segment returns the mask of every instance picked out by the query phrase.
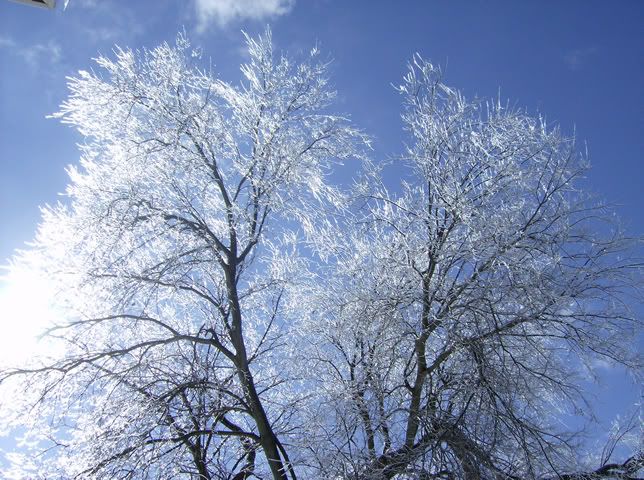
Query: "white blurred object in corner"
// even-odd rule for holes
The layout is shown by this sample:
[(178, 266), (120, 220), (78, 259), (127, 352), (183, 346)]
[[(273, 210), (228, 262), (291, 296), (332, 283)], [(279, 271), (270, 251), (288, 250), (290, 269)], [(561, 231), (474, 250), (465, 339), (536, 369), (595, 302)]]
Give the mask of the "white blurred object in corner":
[[(11, 0), (15, 2), (26, 4), (42, 8), (54, 9), (56, 5), (56, 0)], [(63, 8), (66, 8), (67, 4), (70, 0), (65, 0), (64, 3)]]

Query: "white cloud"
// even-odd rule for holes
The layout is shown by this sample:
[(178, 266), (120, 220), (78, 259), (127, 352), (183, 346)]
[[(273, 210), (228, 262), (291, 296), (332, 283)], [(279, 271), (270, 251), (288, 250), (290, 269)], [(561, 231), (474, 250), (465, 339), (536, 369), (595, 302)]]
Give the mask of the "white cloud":
[(230, 22), (248, 19), (253, 20), (261, 20), (282, 15), (289, 13), (295, 4), (295, 0), (195, 0), (195, 5), (198, 23), (197, 27), (199, 31), (203, 31), (213, 22), (220, 26), (224, 26)]
[[(74, 3), (75, 4), (81, 7), (88, 8), (93, 8), (98, 6), (98, 1), (96, 0), (75, 0)], [(69, 1), (70, 0), (66, 0), (65, 7)]]
[(18, 53), (32, 68), (37, 68), (41, 65), (46, 64), (57, 64), (61, 60), (62, 54), (62, 50), (60, 46), (57, 42), (51, 40), (45, 44), (41, 44), (41, 43), (20, 49)]
[[(73, 4), (74, 4), (75, 8), (77, 6), (83, 8), (93, 8), (98, 6), (98, 0), (74, 0)], [(64, 0), (63, 7), (65, 9), (67, 8), (70, 0)]]
[(10, 37), (2, 35), (0, 35), (0, 48), (13, 48), (17, 46), (15, 41)]
[(38, 43), (30, 45), (20, 45), (12, 38), (8, 36), (0, 36), (0, 49), (6, 49), (12, 54), (24, 60), (31, 68), (36, 69), (43, 65), (51, 65), (58, 64), (62, 57), (62, 50), (60, 46), (57, 42), (50, 40), (46, 43)]
[(588, 60), (591, 57), (597, 52), (597, 48), (593, 47), (586, 48), (576, 49), (566, 52), (563, 57), (565, 62), (571, 70), (579, 70)]
[(68, 0), (65, 5), (69, 4), (69, 9), (83, 9), (84, 21), (79, 27), (79, 31), (85, 39), (94, 44), (128, 42), (132, 37), (142, 34), (145, 23), (135, 16), (133, 9), (123, 8), (119, 5), (108, 0)]

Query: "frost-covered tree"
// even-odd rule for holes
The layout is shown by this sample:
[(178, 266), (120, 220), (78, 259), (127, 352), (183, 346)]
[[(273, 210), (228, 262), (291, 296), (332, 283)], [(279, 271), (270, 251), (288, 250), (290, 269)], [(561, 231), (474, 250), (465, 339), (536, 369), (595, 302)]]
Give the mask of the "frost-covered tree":
[(495, 102), (469, 101), (442, 82), (440, 70), (417, 57), (399, 89), (404, 99), (403, 121), (410, 139), (403, 159), (407, 175), (399, 192), (388, 191), (379, 177), (377, 165), (371, 164), (356, 191), (357, 208), (345, 223), (327, 231), (324, 253), (330, 257), (327, 278), (310, 309), (320, 312), (308, 328), (317, 334), (309, 369), (318, 372), (323, 409), (318, 428), (325, 429), (314, 457), (330, 478), (392, 479), (468, 478), (631, 478), (644, 466), (644, 453), (637, 453), (623, 464), (611, 464), (605, 455), (599, 469), (585, 471), (574, 454), (578, 437), (564, 426), (563, 415), (589, 411), (584, 396), (584, 380), (594, 359), (603, 358), (635, 370), (640, 364), (630, 342), (641, 324), (624, 300), (636, 292), (638, 261), (628, 257), (628, 241), (621, 237), (604, 206), (593, 206), (577, 187), (587, 167), (573, 140), (539, 120)]
[[(117, 50), (114, 59), (99, 57), (98, 69), (70, 79), (70, 96), (56, 116), (86, 136), (79, 168), (71, 167), (66, 201), (46, 210), (33, 248), (15, 260), (20, 266), (33, 266), (52, 281), (64, 320), (48, 332), (60, 344), (51, 356), (2, 374), (2, 386), (15, 392), (3, 397), (0, 413), (3, 424), (26, 430), (26, 452), (6, 478), (107, 479), (404, 479), (635, 478), (644, 461), (635, 444), (632, 458), (613, 460), (614, 441), (593, 465), (578, 462), (577, 435), (563, 428), (562, 416), (587, 410), (582, 386), (594, 358), (606, 359), (636, 370), (640, 361), (627, 344), (641, 326), (628, 307), (628, 296), (637, 293), (638, 263), (628, 256), (630, 244), (611, 223), (608, 209), (591, 204), (577, 187), (586, 166), (573, 141), (541, 121), (495, 102), (469, 101), (442, 83), (440, 71), (417, 57), (399, 90), (404, 98), (403, 120), (411, 140), (396, 170), (406, 178), (399, 189), (387, 190), (375, 162), (367, 162), (350, 200), (326, 180), (334, 161), (360, 156), (365, 137), (328, 109), (333, 96), (315, 49), (301, 64), (274, 56), (269, 32), (257, 39), (247, 38), (250, 60), (242, 67), (243, 81), (235, 86), (200, 68), (200, 56), (183, 37), (150, 51)], [(634, 436), (628, 426), (616, 429), (615, 440)]]
[(68, 82), (72, 94), (55, 116), (85, 135), (80, 168), (71, 167), (66, 203), (46, 209), (33, 251), (24, 254), (23, 261), (36, 266), (56, 284), (68, 321), (49, 331), (64, 342), (64, 356), (31, 370), (29, 384), (36, 406), (27, 417), (36, 441), (53, 441), (54, 448), (43, 458), (42, 478), (247, 478), (252, 477), (295, 478), (285, 443), (295, 426), (291, 421), (301, 392), (292, 390), (278, 354), (290, 327), (288, 320), (293, 300), (287, 290), (303, 270), (293, 252), (293, 229), (304, 220), (310, 229), (313, 209), (335, 201), (338, 194), (324, 182), (330, 163), (353, 155), (362, 136), (342, 118), (325, 113), (334, 93), (327, 85), (326, 64), (318, 60), (316, 49), (301, 64), (273, 56), (270, 32), (257, 39), (247, 38), (249, 62), (242, 66), (243, 80), (238, 87), (218, 79), (210, 70), (198, 69), (198, 55), (184, 37), (149, 51), (116, 50), (116, 59), (98, 57), (98, 71), (82, 71)]

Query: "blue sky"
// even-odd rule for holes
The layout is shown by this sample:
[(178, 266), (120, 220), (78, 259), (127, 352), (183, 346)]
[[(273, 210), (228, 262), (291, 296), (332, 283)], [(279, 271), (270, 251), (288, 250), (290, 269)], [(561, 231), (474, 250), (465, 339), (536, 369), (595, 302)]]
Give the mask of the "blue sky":
[[(445, 67), (446, 83), (463, 91), (469, 96), (501, 96), (534, 114), (541, 114), (587, 143), (592, 169), (587, 181), (589, 189), (615, 204), (631, 235), (644, 234), (643, 200), (644, 102), (644, 2), (638, 0), (613, 2), (585, 0), (497, 1), (276, 0), (71, 0), (67, 9), (44, 10), (0, 0), (0, 257), (0, 264), (5, 264), (15, 249), (32, 239), (39, 219), (39, 205), (56, 202), (67, 181), (65, 166), (79, 159), (75, 144), (83, 140), (69, 128), (45, 116), (54, 112), (66, 95), (66, 76), (93, 66), (90, 59), (100, 53), (109, 54), (114, 44), (133, 47), (152, 47), (165, 40), (171, 41), (184, 28), (195, 45), (202, 47), (224, 79), (237, 79), (239, 63), (244, 60), (242, 29), (254, 35), (270, 24), (277, 49), (297, 54), (317, 44), (332, 59), (332, 80), (339, 93), (336, 109), (351, 114), (355, 123), (375, 138), (373, 156), (380, 160), (401, 151), (403, 139), (400, 118), (400, 98), (391, 85), (399, 83), (407, 62), (415, 52)], [(600, 414), (610, 417), (631, 402), (637, 391), (627, 388), (618, 375), (603, 375), (607, 394), (599, 398)], [(352, 165), (340, 174), (351, 176)]]
[(400, 99), (390, 85), (398, 83), (412, 54), (417, 52), (446, 68), (446, 82), (470, 95), (493, 96), (498, 94), (533, 113), (541, 113), (587, 143), (593, 168), (588, 186), (601, 197), (619, 204), (618, 210), (632, 234), (644, 234), (641, 154), (644, 144), (643, 128), (644, 32), (644, 2), (638, 1), (455, 1), (303, 0), (149, 0), (71, 0), (67, 9), (43, 10), (0, 0), (0, 215), (0, 263), (32, 237), (39, 217), (38, 205), (54, 202), (66, 183), (65, 166), (78, 160), (75, 144), (81, 140), (74, 131), (45, 116), (55, 111), (66, 94), (65, 76), (92, 67), (91, 60), (98, 52), (109, 54), (114, 43), (134, 47), (153, 46), (164, 40), (172, 40), (180, 29), (185, 29), (195, 44), (202, 46), (224, 78), (237, 79), (239, 62), (243, 60), (241, 28), (253, 34), (271, 24), (277, 48), (296, 53), (318, 43), (326, 55), (333, 58), (333, 81), (339, 92), (337, 109), (351, 114), (355, 122), (376, 138), (374, 156), (383, 157), (400, 151), (402, 136), (399, 119)]

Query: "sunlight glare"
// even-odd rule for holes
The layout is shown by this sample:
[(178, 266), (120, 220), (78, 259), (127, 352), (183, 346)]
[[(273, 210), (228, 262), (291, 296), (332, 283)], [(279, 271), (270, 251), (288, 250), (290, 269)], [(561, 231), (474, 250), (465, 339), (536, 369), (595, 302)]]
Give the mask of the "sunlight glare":
[(39, 354), (47, 354), (52, 353), (51, 342), (39, 338), (46, 328), (61, 319), (53, 305), (53, 288), (46, 280), (35, 273), (24, 269), (11, 269), (7, 274), (0, 277), (0, 365), (19, 365)]

